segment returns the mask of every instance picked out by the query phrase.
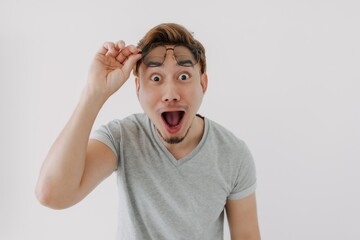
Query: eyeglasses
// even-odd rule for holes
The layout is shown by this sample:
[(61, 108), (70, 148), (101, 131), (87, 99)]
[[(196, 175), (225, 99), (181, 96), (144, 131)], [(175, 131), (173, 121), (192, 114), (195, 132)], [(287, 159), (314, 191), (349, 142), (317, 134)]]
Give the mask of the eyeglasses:
[(175, 47), (166, 47), (163, 45), (159, 45), (161, 46), (150, 47), (150, 49), (142, 52), (142, 62), (148, 67), (157, 67), (161, 66), (164, 62), (168, 51), (173, 51), (175, 59), (178, 65), (185, 67), (191, 67), (195, 65), (199, 62), (200, 57), (200, 53), (197, 49), (190, 46), (178, 45), (173, 46)]

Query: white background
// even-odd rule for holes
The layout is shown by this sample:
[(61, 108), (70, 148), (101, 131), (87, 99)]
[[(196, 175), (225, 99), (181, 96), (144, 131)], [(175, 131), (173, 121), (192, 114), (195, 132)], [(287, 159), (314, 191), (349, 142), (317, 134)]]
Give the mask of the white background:
[[(177, 22), (191, 30), (207, 49), (209, 85), (200, 113), (220, 123), (247, 142), (255, 158), (258, 176), (258, 212), (262, 237), (269, 240), (340, 239), (360, 239), (359, 203), (360, 119), (360, 4), (358, 0), (246, 1), (144, 1), (133, 0), (123, 1), (26, 1), (0, 0), (0, 114), (0, 239), (8, 240), (15, 239), (114, 239), (116, 228), (117, 191), (114, 174), (106, 180), (82, 202), (69, 209), (58, 211), (43, 207), (36, 200), (33, 192), (41, 164), (50, 146), (74, 109), (86, 80), (90, 61), (103, 42), (122, 39), (134, 45), (151, 27), (163, 22)], [(136, 97), (133, 77), (106, 104), (100, 113), (95, 126), (142, 111)], [(230, 238), (225, 227), (225, 240)]]

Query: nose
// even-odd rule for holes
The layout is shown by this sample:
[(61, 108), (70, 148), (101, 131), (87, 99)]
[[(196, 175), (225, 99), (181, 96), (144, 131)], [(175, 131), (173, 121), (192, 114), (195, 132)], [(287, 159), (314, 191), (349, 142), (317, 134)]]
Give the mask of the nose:
[[(176, 83), (177, 83), (176, 79), (172, 78), (171, 74), (170, 74), (165, 81), (164, 87), (162, 100), (165, 102), (175, 102), (180, 101), (179, 86), (178, 87)], [(172, 72), (174, 67), (176, 67), (177, 63), (175, 59), (173, 48), (168, 48), (167, 51), (163, 65), (167, 67), (169, 70), (169, 72)]]
[(168, 82), (164, 87), (164, 91), (163, 94), (162, 101), (166, 102), (170, 102), (174, 101), (175, 102), (180, 101), (180, 95), (177, 88), (176, 84), (171, 81), (172, 82)]

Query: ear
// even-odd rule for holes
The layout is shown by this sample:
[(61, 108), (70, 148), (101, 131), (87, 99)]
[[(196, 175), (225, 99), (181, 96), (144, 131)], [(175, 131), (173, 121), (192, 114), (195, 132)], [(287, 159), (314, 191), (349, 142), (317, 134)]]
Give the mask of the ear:
[(139, 96), (140, 85), (140, 81), (139, 77), (135, 77), (136, 92), (138, 98)]
[(201, 76), (201, 81), (200, 83), (202, 87), (203, 91), (203, 93), (205, 93), (207, 89), (208, 82), (208, 78), (206, 73), (203, 73)]

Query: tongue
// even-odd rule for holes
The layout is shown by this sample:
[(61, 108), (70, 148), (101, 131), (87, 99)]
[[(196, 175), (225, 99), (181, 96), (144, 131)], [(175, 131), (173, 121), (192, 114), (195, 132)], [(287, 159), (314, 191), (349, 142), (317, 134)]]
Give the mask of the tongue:
[(179, 123), (181, 119), (181, 112), (166, 112), (165, 114), (164, 112), (164, 117), (166, 121), (169, 125), (169, 126), (173, 127), (179, 124)]

